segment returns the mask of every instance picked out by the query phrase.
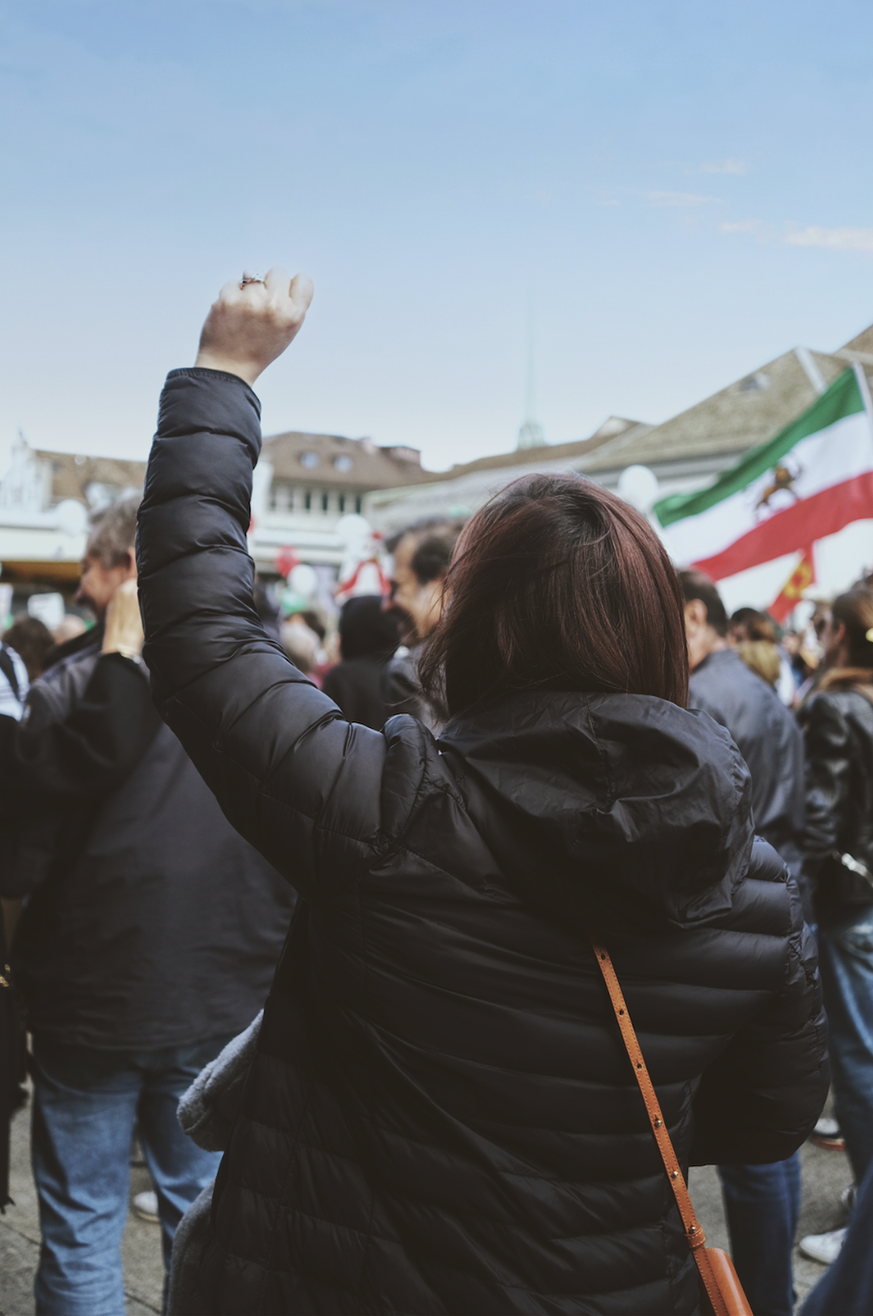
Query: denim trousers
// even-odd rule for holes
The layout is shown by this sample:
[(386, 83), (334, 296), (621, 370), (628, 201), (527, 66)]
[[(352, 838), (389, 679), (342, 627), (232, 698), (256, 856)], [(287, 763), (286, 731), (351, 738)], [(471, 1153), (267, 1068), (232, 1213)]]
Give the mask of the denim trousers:
[(37, 1316), (124, 1316), (125, 1304), (120, 1246), (128, 1212), (130, 1151), (135, 1125), (144, 1157), (156, 1189), (165, 1268), (169, 1268), (172, 1239), (181, 1216), (216, 1173), (221, 1155), (202, 1151), (183, 1132), (177, 1117), (178, 1101), (199, 1072), (231, 1039), (222, 1037), (187, 1046), (123, 1053), (79, 1047), (34, 1037), (32, 1061), (33, 1082), (32, 1163), (39, 1202), (41, 1245), (35, 1288)]
[(836, 1115), (845, 1140), (856, 1183), (861, 1184), (873, 1160), (873, 905), (846, 910), (842, 917), (820, 922), (818, 930), (819, 956), (829, 1031), (829, 1042)]
[(800, 1153), (796, 1153), (787, 1160), (770, 1164), (719, 1167), (731, 1243), (731, 1254), (740, 1280), (755, 1316), (792, 1316), (794, 1301), (792, 1254), (801, 1207), (801, 1180)]
[(809, 1295), (801, 1310), (800, 1316), (868, 1316), (873, 1310), (873, 1250), (870, 1243), (873, 1238), (873, 1166), (872, 1164), (859, 1190), (849, 1222), (847, 1235), (838, 1256)]

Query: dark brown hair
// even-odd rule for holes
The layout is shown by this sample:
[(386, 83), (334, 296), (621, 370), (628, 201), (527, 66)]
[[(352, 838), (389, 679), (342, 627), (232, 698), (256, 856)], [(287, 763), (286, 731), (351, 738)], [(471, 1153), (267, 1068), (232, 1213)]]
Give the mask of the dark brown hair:
[(446, 608), (429, 638), (420, 665), (420, 678), (431, 697), (442, 696), (451, 714), (487, 705), (514, 691), (536, 688), (587, 691), (620, 691), (651, 695), (686, 706), (688, 689), (688, 666), (683, 617), (683, 598), (676, 573), (658, 537), (643, 517), (621, 499), (589, 481), (577, 477), (534, 475), (513, 482), (475, 515), (460, 538), (446, 581)]
[(45, 661), (49, 652), (55, 645), (55, 640), (50, 630), (38, 619), (25, 614), (17, 618), (2, 636), (3, 643), (17, 652), (25, 664), (29, 681), (35, 681), (45, 670)]

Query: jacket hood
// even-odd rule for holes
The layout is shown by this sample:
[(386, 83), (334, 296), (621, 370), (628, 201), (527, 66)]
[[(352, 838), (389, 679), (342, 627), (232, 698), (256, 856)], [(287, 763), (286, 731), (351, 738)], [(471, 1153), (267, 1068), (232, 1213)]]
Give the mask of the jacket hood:
[(522, 692), (481, 713), (453, 717), (438, 743), (456, 775), (471, 816), (513, 890), (522, 898), (595, 931), (645, 931), (654, 925), (682, 928), (711, 920), (730, 909), (733, 889), (748, 867), (754, 833), (748, 770), (730, 736), (705, 713), (690, 712), (657, 698), (639, 695)]

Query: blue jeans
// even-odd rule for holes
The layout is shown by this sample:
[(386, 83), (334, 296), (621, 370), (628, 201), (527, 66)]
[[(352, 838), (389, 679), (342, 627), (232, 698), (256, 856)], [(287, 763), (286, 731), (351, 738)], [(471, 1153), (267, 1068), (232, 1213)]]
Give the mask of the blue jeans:
[(860, 1187), (849, 1222), (847, 1235), (838, 1256), (809, 1295), (801, 1310), (800, 1316), (868, 1316), (873, 1310), (873, 1252), (870, 1247), (873, 1236), (873, 1165)]
[(172, 1239), (180, 1217), (216, 1173), (221, 1155), (202, 1151), (183, 1132), (177, 1118), (177, 1102), (199, 1072), (230, 1039), (222, 1037), (186, 1047), (127, 1053), (101, 1051), (34, 1038), (32, 1064), (34, 1087), (31, 1161), (38, 1195), (42, 1241), (35, 1286), (37, 1316), (124, 1316), (125, 1306), (120, 1246), (128, 1211), (130, 1149), (136, 1122), (145, 1159), (157, 1192), (165, 1267), (169, 1268)]
[(829, 1030), (829, 1040), (836, 1115), (844, 1137), (856, 1184), (861, 1184), (873, 1159), (873, 904), (850, 911), (838, 921), (820, 923), (818, 932), (820, 965)]
[(771, 1164), (719, 1167), (731, 1243), (731, 1253), (740, 1280), (755, 1316), (792, 1316), (794, 1305), (792, 1254), (801, 1205), (801, 1182), (800, 1153), (796, 1153), (787, 1160)]

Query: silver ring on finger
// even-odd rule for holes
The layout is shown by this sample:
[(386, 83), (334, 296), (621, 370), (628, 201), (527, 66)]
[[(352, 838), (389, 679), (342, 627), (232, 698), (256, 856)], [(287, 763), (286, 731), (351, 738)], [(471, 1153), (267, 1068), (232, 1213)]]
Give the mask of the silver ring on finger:
[(242, 288), (251, 283), (264, 283), (264, 276), (259, 273), (255, 273), (247, 269), (243, 271), (240, 282), (240, 287)]

